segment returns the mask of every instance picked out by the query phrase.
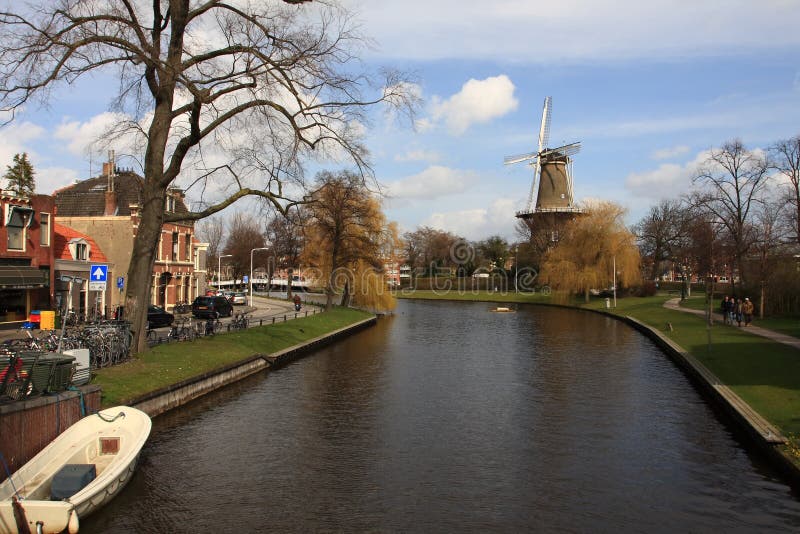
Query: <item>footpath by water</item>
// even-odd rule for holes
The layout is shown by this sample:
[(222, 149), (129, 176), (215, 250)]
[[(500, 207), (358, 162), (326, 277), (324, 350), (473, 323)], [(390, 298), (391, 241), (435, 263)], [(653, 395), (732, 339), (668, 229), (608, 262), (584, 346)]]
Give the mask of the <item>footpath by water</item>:
[(749, 454), (675, 366), (647, 338), (614, 319), (576, 310), (524, 306), (516, 313), (489, 313), (490, 303), (400, 302), (396, 315), (276, 372), (254, 376), (156, 420), (133, 482), (111, 504), (82, 523), (81, 532), (106, 532), (511, 531), (527, 530), (697, 532), (794, 532), (800, 529), (800, 500), (759, 458)]

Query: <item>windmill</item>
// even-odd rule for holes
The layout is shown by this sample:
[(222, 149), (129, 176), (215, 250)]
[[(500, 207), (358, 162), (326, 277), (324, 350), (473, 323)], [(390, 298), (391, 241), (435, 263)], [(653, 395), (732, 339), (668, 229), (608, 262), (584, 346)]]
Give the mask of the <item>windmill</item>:
[[(517, 213), (517, 217), (527, 219), (538, 213), (582, 213), (581, 209), (574, 206), (573, 201), (572, 156), (580, 151), (581, 146), (579, 141), (555, 148), (546, 148), (549, 141), (550, 117), (552, 97), (545, 98), (538, 141), (538, 150), (534, 152), (505, 157), (504, 164), (509, 165), (522, 162), (526, 162), (534, 168), (533, 179), (525, 210)], [(534, 196), (537, 180), (540, 185), (534, 208)]]

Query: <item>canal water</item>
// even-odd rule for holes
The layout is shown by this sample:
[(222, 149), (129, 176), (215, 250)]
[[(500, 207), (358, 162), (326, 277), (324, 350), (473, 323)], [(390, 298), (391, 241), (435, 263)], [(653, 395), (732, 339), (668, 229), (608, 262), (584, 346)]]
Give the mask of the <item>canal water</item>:
[(522, 307), (515, 313), (489, 313), (489, 303), (400, 302), (395, 314), (364, 331), (273, 373), (258, 375), (156, 420), (137, 472), (129, 486), (111, 504), (82, 523), (81, 532), (291, 532), (334, 531), (475, 532), (482, 531), (795, 532), (800, 530), (800, 498), (756, 457), (749, 454), (675, 366), (650, 341), (624, 324), (593, 313), (546, 307)]

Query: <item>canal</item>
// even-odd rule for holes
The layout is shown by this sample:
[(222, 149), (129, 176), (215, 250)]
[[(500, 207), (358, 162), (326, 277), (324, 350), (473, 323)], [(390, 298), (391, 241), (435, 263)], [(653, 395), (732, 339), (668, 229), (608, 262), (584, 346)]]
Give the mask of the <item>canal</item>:
[(593, 313), (546, 307), (522, 307), (515, 313), (489, 313), (490, 304), (400, 301), (394, 317), (274, 373), (258, 375), (157, 419), (133, 481), (110, 505), (82, 523), (80, 532), (240, 532), (377, 531), (450, 532), (503, 531), (796, 532), (800, 527), (800, 500), (757, 456), (750, 455), (678, 369), (649, 340), (622, 323)]

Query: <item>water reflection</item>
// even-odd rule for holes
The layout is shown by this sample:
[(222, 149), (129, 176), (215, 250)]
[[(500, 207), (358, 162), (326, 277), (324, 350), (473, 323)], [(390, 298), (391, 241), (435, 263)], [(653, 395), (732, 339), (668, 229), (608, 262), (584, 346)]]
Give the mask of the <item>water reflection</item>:
[(130, 487), (108, 507), (84, 522), (81, 532), (446, 531), (566, 530), (571, 531), (795, 531), (800, 525), (800, 505), (789, 489), (742, 449), (680, 373), (650, 342), (624, 324), (593, 314), (558, 308), (523, 308), (512, 314), (489, 313), (486, 303), (401, 302), (396, 315), (361, 333), (275, 373), (252, 378), (172, 414), (157, 419), (140, 468)]

